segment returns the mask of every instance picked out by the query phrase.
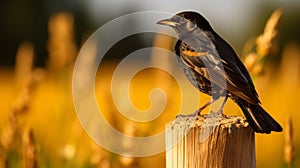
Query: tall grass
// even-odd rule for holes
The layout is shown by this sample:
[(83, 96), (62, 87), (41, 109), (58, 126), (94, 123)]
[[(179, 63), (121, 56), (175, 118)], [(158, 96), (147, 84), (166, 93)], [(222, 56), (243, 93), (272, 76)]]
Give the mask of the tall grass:
[[(5, 80), (0, 80), (0, 163), (0, 167), (129, 167), (165, 167), (164, 153), (158, 155), (141, 158), (125, 157), (107, 151), (94, 143), (87, 135), (79, 124), (73, 104), (71, 90), (71, 74), (75, 58), (78, 51), (74, 41), (74, 19), (71, 13), (57, 13), (49, 21), (49, 39), (46, 45), (49, 52), (49, 60), (46, 69), (36, 69), (32, 67), (34, 58), (33, 45), (27, 42), (20, 45), (17, 56), (16, 69), (0, 69), (0, 76)], [(248, 48), (243, 58), (246, 65), (255, 77), (255, 82), (264, 107), (273, 116), (284, 126), (285, 133), (276, 133), (269, 135), (257, 135), (257, 157), (258, 167), (281, 167), (285, 165), (300, 166), (300, 159), (297, 153), (297, 147), (300, 138), (299, 123), (295, 122), (300, 116), (298, 102), (300, 90), (300, 45), (294, 43), (286, 44), (282, 56), (282, 60), (279, 67), (275, 67), (268, 63), (265, 58), (272, 55), (273, 50), (276, 45), (277, 29), (282, 14), (282, 10), (276, 10), (267, 21), (265, 29)], [(168, 95), (168, 102), (165, 110), (159, 118), (150, 123), (137, 123), (124, 118), (117, 110), (112, 100), (110, 90), (111, 78), (116, 62), (112, 61), (105, 61), (99, 70), (104, 72), (105, 76), (97, 76), (95, 89), (98, 102), (107, 120), (117, 129), (125, 134), (132, 136), (148, 136), (164, 130), (164, 125), (175, 117), (179, 107), (181, 97), (178, 85), (174, 79), (164, 72), (156, 69), (147, 69), (137, 74), (133, 79), (130, 87), (135, 89), (130, 90), (132, 101), (137, 108), (144, 109), (149, 108), (148, 93), (153, 87), (160, 87), (165, 90)], [(230, 101), (226, 106), (225, 113), (234, 114), (241, 114), (239, 108)], [(164, 37), (157, 37), (155, 45), (170, 49), (172, 46), (160, 46), (166, 44), (159, 41), (172, 42)], [(284, 123), (289, 115), (294, 122), (292, 130), (290, 119), (285, 127)], [(130, 142), (124, 142), (124, 145), (135, 145)], [(168, 77), (168, 82), (161, 82)], [(151, 61), (157, 61), (158, 56)]]

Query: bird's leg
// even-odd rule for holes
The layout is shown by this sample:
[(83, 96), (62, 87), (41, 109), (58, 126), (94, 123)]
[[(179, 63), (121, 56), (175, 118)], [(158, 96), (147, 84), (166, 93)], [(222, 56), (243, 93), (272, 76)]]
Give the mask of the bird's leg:
[(192, 116), (196, 116), (201, 114), (201, 110), (202, 112), (206, 107), (210, 105), (218, 99), (212, 99), (209, 101), (197, 110), (195, 110), (197, 111), (191, 114), (186, 115), (182, 115), (182, 114), (176, 116), (176, 118), (179, 117)]
[(189, 115), (194, 116), (200, 115), (203, 110), (208, 106), (215, 102), (217, 99), (213, 99), (213, 98), (201, 107), (195, 112)]
[(217, 112), (218, 115), (222, 115), (223, 113), (224, 107), (227, 100), (228, 96), (226, 96), (222, 104), (221, 105), (221, 106)]
[[(219, 123), (219, 122), (222, 118), (226, 118), (226, 116), (222, 113), (226, 102), (228, 97), (226, 96), (225, 96), (223, 101), (220, 107), (216, 112), (211, 110), (209, 114), (207, 116), (206, 114), (205, 123), (209, 125), (214, 125), (218, 123)], [(223, 97), (222, 99), (219, 100), (222, 101)], [(219, 107), (219, 106), (220, 105), (216, 106)]]
[(218, 99), (213, 99), (213, 98), (201, 107), (199, 108), (197, 112), (199, 113), (200, 116), (201, 111), (203, 111), (206, 107), (210, 105)]

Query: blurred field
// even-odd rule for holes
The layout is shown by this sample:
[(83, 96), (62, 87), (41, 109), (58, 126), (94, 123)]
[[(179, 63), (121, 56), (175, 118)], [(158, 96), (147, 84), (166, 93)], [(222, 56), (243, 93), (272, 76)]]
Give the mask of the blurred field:
[[(2, 67), (0, 71), (0, 167), (114, 167), (165, 167), (164, 153), (154, 156), (142, 158), (133, 158), (120, 156), (109, 152), (96, 145), (87, 135), (79, 124), (73, 104), (72, 97), (72, 71), (78, 50), (74, 43), (73, 37), (73, 22), (72, 15), (68, 13), (54, 15), (49, 23), (49, 32), (50, 36), (48, 41), (49, 59), (47, 67), (38, 69), (32, 67), (33, 54), (31, 49), (35, 46), (25, 43), (19, 47), (17, 59), (21, 59), (14, 69)], [(264, 107), (284, 128), (285, 132), (268, 135), (256, 134), (257, 160), (257, 167), (288, 167), (286, 160), (290, 159), (292, 167), (300, 167), (300, 159), (299, 149), (300, 141), (300, 125), (297, 121), (300, 117), (299, 97), (300, 91), (300, 44), (291, 42), (284, 45), (281, 62), (277, 65), (273, 64), (267, 56), (272, 55), (273, 50), (257, 49), (255, 53), (267, 58), (259, 58), (260, 61), (254, 63), (251, 71), (255, 79), (255, 84)], [(129, 135), (136, 136), (148, 136), (162, 131), (165, 124), (173, 119), (178, 112), (181, 97), (177, 82), (170, 76), (164, 72), (156, 69), (147, 69), (140, 72), (133, 78), (129, 90), (133, 104), (138, 108), (142, 110), (149, 107), (148, 94), (152, 88), (159, 87), (166, 91), (168, 102), (164, 111), (160, 117), (149, 123), (136, 123), (124, 118), (117, 110), (112, 101), (110, 89), (111, 77), (117, 61), (105, 61), (99, 70), (104, 72), (105, 76), (97, 76), (95, 90), (98, 102), (107, 120), (117, 129)], [(241, 111), (232, 101), (228, 101), (224, 110), (226, 114), (235, 115), (242, 115)], [(291, 143), (285, 137), (287, 119), (291, 116), (293, 127)], [(200, 93), (202, 104), (210, 98)], [(187, 113), (192, 111), (187, 108)], [(162, 78), (166, 81), (161, 82)], [(247, 55), (245, 59), (247, 64)]]

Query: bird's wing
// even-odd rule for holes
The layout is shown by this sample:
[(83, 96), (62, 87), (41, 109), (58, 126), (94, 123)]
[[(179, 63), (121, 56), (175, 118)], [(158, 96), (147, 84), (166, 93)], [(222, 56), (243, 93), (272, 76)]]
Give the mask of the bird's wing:
[(190, 81), (193, 86), (197, 88), (199, 87), (198, 84), (197, 80), (192, 80), (197, 78), (196, 74), (197, 76), (197, 74), (190, 69), (183, 61), (180, 57), (176, 57), (177, 59), (177, 63), (178, 61), (179, 65), (181, 68), (186, 78)]
[(260, 103), (252, 81), (247, 78), (239, 68), (237, 64), (233, 61), (228, 60), (236, 55), (232, 49), (233, 53), (229, 52), (220, 55), (210, 37), (205, 34), (198, 35), (194, 38), (195, 36), (183, 39), (183, 43), (181, 43), (181, 51), (180, 55), (183, 60), (186, 64), (188, 66), (209, 80), (214, 84), (226, 90), (230, 93), (238, 97), (243, 99), (252, 104), (258, 104)]

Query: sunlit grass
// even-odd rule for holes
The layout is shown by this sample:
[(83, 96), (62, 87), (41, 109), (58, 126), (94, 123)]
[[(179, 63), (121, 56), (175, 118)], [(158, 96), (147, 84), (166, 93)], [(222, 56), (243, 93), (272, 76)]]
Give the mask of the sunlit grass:
[[(22, 152), (31, 142), (28, 136), (28, 130), (32, 130), (34, 142), (32, 141), (35, 152), (35, 157), (38, 167), (165, 167), (164, 153), (154, 156), (142, 158), (133, 158), (120, 156), (109, 152), (95, 144), (82, 128), (77, 118), (72, 99), (72, 73), (74, 54), (76, 50), (70, 34), (65, 37), (65, 42), (55, 46), (55, 38), (49, 39), (49, 48), (54, 47), (47, 69), (41, 69), (40, 77), (29, 96), (27, 113), (16, 115), (20, 135), (14, 135), (8, 143), (6, 138), (10, 129), (10, 116), (18, 99), (27, 86), (25, 82), (20, 82), (24, 78), (30, 77), (22, 75), (22, 71), (13, 69), (0, 69), (0, 153), (0, 167), (8, 163), (10, 167), (18, 167), (24, 164), (24, 156)], [(165, 124), (175, 118), (178, 113), (181, 99), (180, 91), (175, 80), (165, 72), (155, 69), (147, 69), (140, 72), (131, 81), (128, 91), (133, 105), (140, 110), (145, 110), (151, 106), (148, 95), (152, 89), (158, 87), (165, 91), (167, 98), (166, 107), (158, 118), (148, 123), (140, 123), (131, 121), (122, 116), (115, 106), (111, 96), (111, 77), (117, 62), (106, 60), (98, 71), (104, 72), (96, 77), (95, 95), (105, 117), (116, 129), (128, 135), (135, 136), (148, 136), (163, 131)], [(276, 67), (265, 62), (263, 66), (263, 73), (256, 74), (255, 84), (261, 99), (263, 107), (284, 127), (287, 118), (291, 117), (293, 121), (295, 154), (291, 165), (300, 166), (300, 157), (297, 151), (300, 141), (300, 126), (297, 120), (300, 116), (299, 98), (300, 88), (300, 44), (291, 43), (286, 45), (284, 49), (280, 66)], [(258, 167), (284, 167), (284, 133), (273, 133), (269, 135), (256, 134), (257, 161)], [(237, 105), (229, 100), (226, 105), (224, 112), (229, 115), (242, 115), (241, 111)], [(61, 49), (59, 53), (55, 52), (55, 47), (60, 48), (65, 44), (70, 44), (69, 49), (73, 55), (67, 58), (68, 50)], [(66, 16), (56, 15), (60, 19), (66, 19), (68, 24), (73, 24), (72, 18), (68, 13)], [(209, 100), (209, 96), (200, 93), (200, 105)], [(188, 107), (184, 113), (192, 113), (195, 109)], [(64, 61), (58, 60), (60, 54), (64, 56)], [(120, 83), (121, 90), (128, 87)], [(127, 95), (120, 95), (120, 99), (127, 98)], [(31, 64), (26, 69), (32, 70)], [(259, 61), (250, 66), (256, 66)], [(190, 102), (195, 101), (191, 96)], [(190, 88), (189, 84), (183, 88)], [(30, 72), (31, 76), (35, 69)], [(9, 144), (7, 149), (5, 144)], [(59, 67), (55, 66), (57, 62)], [(74, 30), (67, 26), (70, 30)], [(22, 143), (24, 141), (30, 143)]]

